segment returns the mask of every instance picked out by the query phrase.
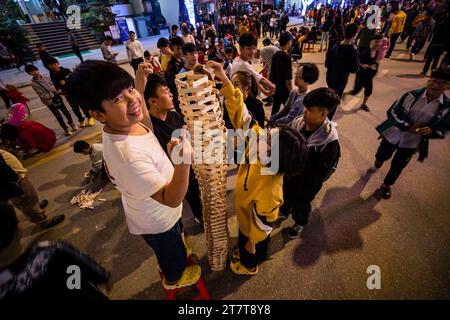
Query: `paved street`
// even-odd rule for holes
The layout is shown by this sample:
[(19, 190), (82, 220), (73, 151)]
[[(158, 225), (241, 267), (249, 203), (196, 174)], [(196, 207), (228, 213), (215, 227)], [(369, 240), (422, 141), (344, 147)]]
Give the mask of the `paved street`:
[[(408, 90), (423, 86), (428, 78), (416, 78), (424, 63), (407, 61), (405, 55), (395, 50), (391, 60), (383, 60), (374, 83), (374, 93), (369, 102), (371, 113), (357, 110), (363, 95), (347, 99), (336, 114), (342, 154), (337, 171), (326, 183), (314, 202), (312, 217), (302, 239), (289, 241), (282, 229), (292, 223), (290, 217), (273, 233), (270, 246), (270, 259), (261, 265), (259, 274), (253, 277), (235, 275), (229, 269), (219, 272), (211, 272), (208, 267), (205, 240), (186, 204), (184, 220), (188, 243), (201, 261), (204, 281), (213, 299), (450, 299), (450, 201), (450, 140), (432, 140), (428, 159), (419, 164), (416, 155), (393, 188), (392, 200), (380, 200), (376, 192), (389, 168), (388, 162), (377, 172), (370, 171), (379, 142), (374, 127), (385, 119), (386, 111), (395, 99)], [(154, 254), (141, 238), (130, 234), (126, 226), (119, 193), (110, 184), (104, 187), (100, 197), (106, 202), (96, 201), (94, 210), (82, 210), (70, 205), (70, 199), (88, 186), (83, 185), (83, 173), (89, 170), (89, 158), (72, 152), (72, 143), (79, 138), (100, 142), (100, 125), (85, 129), (70, 138), (62, 137), (62, 131), (55, 120), (29, 87), (23, 87), (24, 94), (31, 99), (32, 117), (53, 129), (58, 133), (58, 146), (46, 155), (26, 160), (30, 177), (41, 198), (49, 200), (48, 215), (65, 213), (67, 218), (63, 224), (45, 233), (32, 234), (32, 225), (19, 214), (24, 234), (23, 243), (47, 239), (64, 239), (90, 255), (111, 271), (114, 286), (109, 295), (114, 299), (165, 299), (164, 292), (160, 283)], [(231, 242), (237, 242), (237, 225), (233, 207), (235, 172), (230, 170), (228, 184), (228, 211)], [(302, 62), (316, 62), (321, 72), (319, 81), (310, 88), (325, 86), (324, 53), (305, 53)], [(381, 290), (367, 290), (367, 268), (372, 265), (380, 266), (381, 273)], [(182, 296), (192, 297), (193, 290), (189, 288)], [(354, 84), (351, 76), (347, 89)], [(121, 65), (131, 73), (129, 65)], [(397, 45), (398, 50), (405, 45)]]

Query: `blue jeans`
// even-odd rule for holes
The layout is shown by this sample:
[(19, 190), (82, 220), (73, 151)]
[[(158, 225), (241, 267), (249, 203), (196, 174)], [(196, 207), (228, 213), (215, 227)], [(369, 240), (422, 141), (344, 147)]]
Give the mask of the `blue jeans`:
[(142, 236), (149, 246), (154, 250), (159, 266), (167, 281), (174, 282), (181, 278), (183, 270), (187, 267), (187, 258), (186, 249), (181, 234), (182, 227), (181, 226), (181, 218), (171, 229), (165, 232), (157, 234), (143, 234)]

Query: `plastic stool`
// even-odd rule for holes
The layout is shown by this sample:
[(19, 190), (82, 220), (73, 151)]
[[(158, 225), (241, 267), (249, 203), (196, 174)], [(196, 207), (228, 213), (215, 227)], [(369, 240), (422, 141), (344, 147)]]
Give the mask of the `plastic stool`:
[[(210, 296), (208, 291), (205, 285), (204, 281), (200, 275), (199, 279), (195, 284), (199, 294), (193, 299), (196, 300), (210, 300)], [(176, 298), (175, 293), (187, 287), (182, 288), (170, 289), (166, 289), (163, 287), (164, 290), (166, 295), (167, 300), (176, 300)], [(196, 264), (193, 258), (192, 254), (188, 257), (188, 261), (187, 266)], [(160, 270), (159, 274), (160, 274), (161, 281), (163, 281), (164, 277), (163, 273)]]

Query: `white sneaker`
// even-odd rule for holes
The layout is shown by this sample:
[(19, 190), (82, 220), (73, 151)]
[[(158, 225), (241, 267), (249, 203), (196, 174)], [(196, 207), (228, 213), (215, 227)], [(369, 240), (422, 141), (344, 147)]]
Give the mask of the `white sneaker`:
[(74, 123), (70, 124), (70, 125), (73, 131), (76, 131), (80, 128)]
[(71, 130), (67, 128), (65, 131), (65, 135), (67, 136), (71, 136), (72, 134)]
[(338, 126), (338, 123), (337, 123), (333, 121), (330, 122), (336, 127)]

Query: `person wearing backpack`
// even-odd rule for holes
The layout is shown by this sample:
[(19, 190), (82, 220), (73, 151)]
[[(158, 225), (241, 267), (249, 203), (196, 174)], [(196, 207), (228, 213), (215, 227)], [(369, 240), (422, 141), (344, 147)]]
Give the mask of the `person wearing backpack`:
[(334, 110), (340, 101), (340, 97), (334, 90), (322, 87), (311, 91), (306, 95), (303, 101), (304, 109), (304, 113), (293, 120), (290, 126), (299, 131), (306, 141), (308, 152), (308, 160), (305, 170), (299, 175), (283, 179), (283, 191), (284, 203), (281, 207), (279, 217), (286, 218), (291, 213), (295, 224), (288, 228), (288, 238), (295, 239), (299, 237), (303, 229), (307, 225), (311, 211), (311, 203), (322, 187), (323, 183), (328, 179), (335, 170), (340, 156), (340, 147), (338, 139), (338, 134), (335, 124), (327, 118), (330, 111)]

